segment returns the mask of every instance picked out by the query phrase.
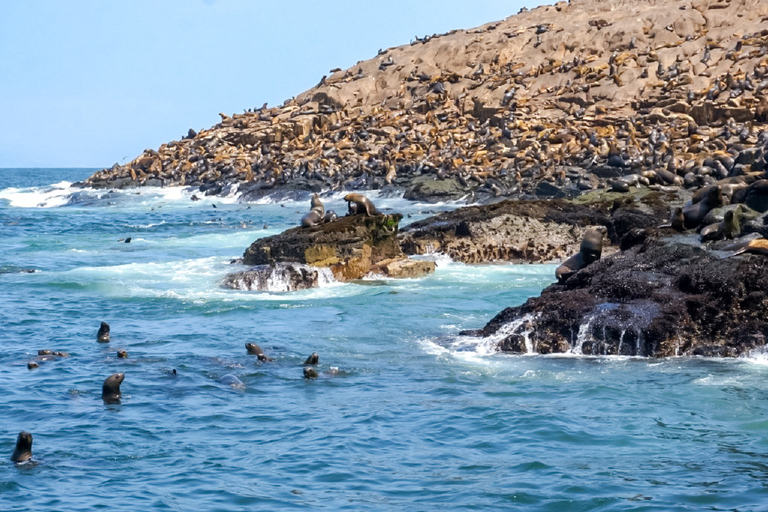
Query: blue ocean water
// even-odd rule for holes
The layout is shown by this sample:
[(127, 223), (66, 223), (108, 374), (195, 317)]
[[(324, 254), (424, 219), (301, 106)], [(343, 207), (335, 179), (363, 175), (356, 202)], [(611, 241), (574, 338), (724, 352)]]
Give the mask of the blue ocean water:
[[(417, 280), (373, 280), (290, 293), (232, 291), (218, 286), (224, 274), (241, 268), (231, 264), (253, 240), (297, 225), (309, 202), (240, 204), (236, 196), (190, 201), (191, 192), (178, 189), (115, 191), (73, 190), (66, 186), (91, 174), (87, 169), (0, 170), (0, 511), (123, 510), (498, 510), (585, 511), (768, 510), (768, 359), (761, 354), (739, 359), (590, 357), (499, 354), (493, 350), (493, 340), (459, 337), (459, 330), (480, 327), (504, 307), (521, 303), (553, 281), (554, 265), (462, 265), (440, 257), (435, 275)], [(414, 204), (398, 198), (376, 197), (377, 206), (405, 213), (408, 222), (454, 206)], [(9, 458), (20, 430), (33, 433), (36, 464), (15, 465)], [(114, 372), (125, 372), (122, 403), (105, 405), (100, 396), (102, 381)], [(26, 369), (38, 349), (66, 350), (71, 356)], [(319, 380), (304, 380), (302, 362), (313, 352), (320, 354)], [(245, 342), (258, 343), (275, 361), (261, 363), (245, 352)], [(100, 321), (111, 324), (112, 340), (108, 345), (95, 342)], [(342, 199), (326, 197), (326, 207), (344, 211)], [(127, 349), (129, 359), (117, 359), (117, 349)]]

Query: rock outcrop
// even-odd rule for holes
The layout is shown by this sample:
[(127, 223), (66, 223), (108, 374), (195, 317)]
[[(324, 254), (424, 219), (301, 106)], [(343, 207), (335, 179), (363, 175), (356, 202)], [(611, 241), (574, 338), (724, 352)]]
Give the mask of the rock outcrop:
[(428, 261), (412, 261), (401, 251), (397, 237), (401, 214), (369, 215), (349, 215), (333, 221), (310, 227), (295, 227), (277, 235), (257, 240), (244, 252), (243, 263), (255, 267), (249, 270), (226, 276), (224, 286), (240, 289), (265, 289), (261, 283), (268, 283), (270, 279), (297, 284), (290, 289), (301, 289), (317, 286), (321, 277), (317, 269), (329, 269), (336, 281), (348, 281), (360, 279), (371, 273), (388, 277), (421, 277), (435, 271), (435, 263)]
[(521, 306), (505, 309), (479, 331), (468, 331), (463, 334), (497, 337), (500, 350), (514, 352), (632, 355), (659, 357), (682, 355), (739, 356), (768, 342), (768, 320), (765, 315), (768, 305), (768, 259), (765, 255), (743, 254), (730, 257), (725, 253), (700, 245), (694, 235), (679, 235), (667, 238), (650, 229), (644, 241), (586, 267), (562, 284), (554, 284)]
[(690, 196), (681, 191), (652, 191), (646, 188), (627, 193), (598, 191), (580, 196), (577, 200), (554, 199), (525, 201), (509, 200), (487, 205), (464, 207), (413, 223), (403, 228), (400, 235), (401, 246), (406, 254), (419, 254), (442, 253), (464, 263), (509, 262), (545, 263), (564, 260), (578, 251), (582, 235), (587, 226), (605, 226), (608, 234), (606, 244), (611, 243), (615, 246), (606, 250), (605, 254), (613, 253), (620, 242), (631, 230), (654, 227), (668, 220), (670, 206), (681, 206)]

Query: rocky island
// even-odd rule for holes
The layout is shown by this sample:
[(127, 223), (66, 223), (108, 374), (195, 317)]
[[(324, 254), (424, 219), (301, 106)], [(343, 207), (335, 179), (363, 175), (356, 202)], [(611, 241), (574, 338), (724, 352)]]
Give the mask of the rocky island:
[(322, 279), (316, 268), (325, 266), (337, 280), (358, 279), (378, 265), (378, 273), (394, 275), (405, 254), (444, 253), (463, 263), (561, 261), (577, 253), (586, 229), (600, 227), (606, 238), (601, 260), (577, 269), (521, 306), (506, 309), (483, 328), (464, 334), (496, 337), (501, 350), (519, 352), (641, 355), (646, 356), (699, 355), (736, 356), (765, 345), (768, 323), (764, 322), (768, 190), (768, 3), (755, 0), (574, 0), (534, 9), (477, 28), (417, 38), (407, 45), (381, 50), (377, 56), (346, 69), (333, 69), (313, 88), (276, 107), (262, 107), (222, 117), (220, 124), (146, 151), (130, 162), (97, 172), (78, 187), (186, 186), (208, 195), (238, 193), (242, 202), (265, 196), (307, 198), (313, 193), (374, 189), (426, 202), (463, 201), (472, 205), (403, 227), (398, 215), (352, 216), (288, 231), (271, 239), (258, 240), (244, 253), (245, 264), (265, 266), (227, 279), (230, 285), (248, 289), (280, 265), (300, 288)]

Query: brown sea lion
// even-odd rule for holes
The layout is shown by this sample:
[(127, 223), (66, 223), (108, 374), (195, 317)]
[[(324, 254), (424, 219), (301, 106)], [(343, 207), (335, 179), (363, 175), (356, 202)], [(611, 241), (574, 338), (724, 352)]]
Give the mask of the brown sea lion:
[(683, 208), (684, 226), (687, 229), (693, 229), (699, 226), (709, 211), (722, 205), (722, 193), (720, 185), (713, 185), (706, 193), (700, 202), (689, 205)]
[(315, 369), (311, 368), (304, 368), (303, 370), (303, 374), (305, 379), (311, 379), (318, 378), (318, 373)]
[(738, 215), (740, 212), (738, 210), (730, 210), (725, 212), (723, 221), (711, 224), (703, 228), (700, 233), (701, 242), (726, 239), (734, 239), (740, 234), (741, 230)]
[(110, 340), (110, 326), (105, 322), (101, 322), (101, 324), (97, 334), (97, 341), (100, 343), (108, 343)]
[(252, 343), (246, 343), (245, 346), (248, 353), (252, 355), (256, 355), (259, 361), (273, 361), (273, 359), (265, 355), (259, 345)]
[[(344, 200), (348, 202), (350, 209), (350, 214), (365, 214), (367, 216), (377, 215), (379, 212), (371, 201), (366, 197), (360, 194), (355, 193), (352, 193), (345, 195)], [(355, 205), (354, 213), (352, 213), (352, 204)]]
[(722, 257), (731, 257), (746, 252), (768, 256), (768, 240), (764, 238), (751, 238), (753, 239), (740, 240), (732, 244), (725, 246), (721, 250), (729, 253)]
[(303, 216), (301, 222), (301, 227), (310, 227), (323, 223), (325, 212), (324, 206), (317, 193), (315, 193), (311, 200), (311, 207), (310, 212)]
[(33, 438), (31, 433), (23, 431), (18, 434), (17, 441), (13, 452), (11, 456), (11, 460), (16, 463), (19, 463), (27, 461), (32, 458), (32, 446)]
[(685, 231), (684, 224), (684, 220), (683, 209), (680, 207), (673, 208), (669, 222), (658, 226), (659, 229), (664, 228), (671, 228), (679, 232)]
[(580, 251), (563, 262), (556, 270), (556, 277), (559, 283), (563, 283), (579, 270), (600, 259), (602, 251), (602, 245), (603, 237), (606, 231), (606, 227), (601, 226), (597, 227), (591, 227), (586, 230), (583, 236), (580, 246)]
[(121, 349), (117, 351), (117, 357), (120, 358), (128, 358), (127, 350)]
[(317, 353), (312, 353), (307, 359), (304, 363), (304, 365), (317, 365), (319, 362), (319, 357)]
[(110, 404), (120, 402), (121, 395), (120, 386), (125, 377), (124, 373), (115, 373), (106, 378), (103, 384), (102, 393), (102, 397), (105, 403)]

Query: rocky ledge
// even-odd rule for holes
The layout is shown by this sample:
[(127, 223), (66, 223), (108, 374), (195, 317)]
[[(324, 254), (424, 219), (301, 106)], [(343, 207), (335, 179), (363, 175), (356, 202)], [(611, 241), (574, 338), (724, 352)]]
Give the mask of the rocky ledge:
[(701, 245), (694, 235), (665, 236), (656, 229), (634, 233), (635, 244), (618, 253), (587, 266), (562, 284), (554, 284), (545, 289), (539, 297), (532, 298), (522, 305), (505, 309), (480, 330), (462, 332), (468, 335), (495, 336), (498, 340), (500, 350), (518, 353), (570, 353), (602, 355), (635, 355), (657, 357), (683, 355), (738, 356), (765, 345), (768, 337), (768, 319), (764, 316), (768, 303), (768, 258), (763, 254), (735, 254), (716, 249), (728, 249), (725, 242), (710, 247)]
[[(274, 236), (257, 240), (244, 252), (243, 263), (254, 267), (248, 270), (227, 275), (223, 283), (225, 287), (250, 290), (255, 289), (281, 291), (316, 287), (325, 280), (349, 281), (359, 279), (369, 275), (381, 275), (387, 277), (420, 277), (434, 272), (435, 262), (410, 260), (401, 250), (398, 241), (398, 225), (403, 216), (399, 214), (381, 215), (350, 215), (328, 222), (309, 227), (296, 227)], [(269, 286), (270, 281), (280, 283), (275, 290), (275, 286)]]
[(641, 188), (629, 193), (618, 193), (602, 190), (583, 195), (575, 200), (540, 200), (522, 201), (508, 200), (493, 204), (461, 208), (410, 224), (401, 230), (400, 242), (404, 252), (413, 255), (418, 254), (443, 253), (455, 260), (470, 264), (491, 262), (538, 263), (562, 261), (578, 251), (582, 236), (587, 226), (605, 226), (608, 235), (606, 255), (614, 252), (620, 240), (632, 229), (655, 227), (668, 219), (670, 206), (681, 206), (691, 195), (684, 190), (654, 191), (647, 188)]

